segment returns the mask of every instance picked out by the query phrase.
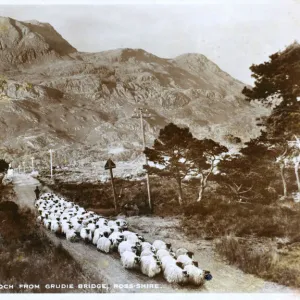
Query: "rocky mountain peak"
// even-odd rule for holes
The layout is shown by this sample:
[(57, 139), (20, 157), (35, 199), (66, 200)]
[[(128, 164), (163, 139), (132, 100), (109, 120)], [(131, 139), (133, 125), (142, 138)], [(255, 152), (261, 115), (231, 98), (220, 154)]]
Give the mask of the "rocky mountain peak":
[(48, 23), (42, 23), (34, 20), (32, 21), (19, 21), (6, 17), (0, 17), (0, 59), (8, 64), (16, 64), (29, 63), (44, 56), (62, 56), (78, 51), (73, 47)]
[(216, 64), (211, 61), (204, 55), (197, 53), (188, 53), (178, 56), (174, 59), (179, 65), (190, 71), (192, 71), (199, 75), (205, 71), (210, 71), (214, 73), (218, 73), (223, 71), (216, 65)]

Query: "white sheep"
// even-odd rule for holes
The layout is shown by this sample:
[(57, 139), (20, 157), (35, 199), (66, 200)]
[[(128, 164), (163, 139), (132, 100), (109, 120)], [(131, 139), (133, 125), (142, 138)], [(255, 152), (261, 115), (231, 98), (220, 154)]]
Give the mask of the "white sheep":
[(161, 260), (162, 264), (162, 270), (165, 270), (168, 265), (176, 265), (176, 259), (171, 256), (164, 256), (164, 258), (163, 256)]
[(94, 233), (93, 240), (93, 244), (96, 245), (99, 238), (103, 236), (107, 238), (109, 238), (109, 233), (105, 231), (104, 232), (102, 228), (97, 228)]
[(71, 226), (73, 230), (74, 229), (71, 223), (72, 222), (66, 221), (65, 220), (61, 222), (61, 231), (62, 233), (66, 233), (66, 231), (70, 229)]
[(52, 228), (51, 227), (51, 220), (45, 219), (42, 221), (44, 222), (44, 226), (48, 229)]
[(137, 235), (140, 242), (145, 242), (145, 238), (143, 236), (139, 235)]
[(41, 217), (42, 216), (46, 219), (48, 219), (49, 215), (50, 214), (46, 211), (44, 211), (41, 213)]
[(61, 233), (61, 227), (59, 221), (55, 220), (52, 220), (51, 225), (50, 231), (51, 230), (53, 232), (57, 233)]
[(108, 253), (112, 250), (113, 244), (112, 246), (112, 241), (110, 239), (103, 236), (98, 239), (97, 246), (97, 250), (107, 253)]
[(92, 220), (89, 218), (83, 218), (82, 220), (82, 224), (85, 226), (87, 226)]
[(72, 222), (72, 226), (73, 226), (75, 231), (79, 233), (80, 233), (83, 227), (83, 225), (81, 221), (76, 221), (78, 222)]
[(184, 283), (188, 281), (188, 278), (189, 276), (187, 271), (182, 269), (182, 264), (181, 264), (177, 262), (176, 264), (167, 264), (164, 270), (164, 276), (168, 283)]
[(122, 227), (115, 225), (114, 226), (110, 226), (110, 229), (114, 232), (123, 232), (123, 231)]
[(71, 216), (68, 214), (65, 215), (69, 217), (66, 218), (70, 220), (69, 221), (73, 224), (78, 222), (79, 221), (80, 221), (77, 215), (73, 216)]
[(152, 244), (148, 242), (142, 242), (141, 245), (142, 252), (144, 250), (153, 248)]
[(35, 207), (38, 208), (43, 202), (43, 200), (37, 200), (35, 203)]
[(118, 249), (118, 251), (121, 256), (124, 252), (128, 251), (127, 252), (129, 251), (132, 252), (136, 252), (137, 248), (135, 245), (136, 244), (133, 244), (127, 241), (123, 241), (119, 244)]
[(153, 247), (154, 247), (158, 250), (160, 249), (171, 250), (171, 243), (166, 243), (160, 240), (155, 240), (153, 243)]
[(60, 220), (61, 221), (70, 221), (71, 220), (71, 216), (68, 214), (63, 213), (62, 215), (61, 213)]
[(161, 271), (161, 262), (157, 261), (153, 256), (144, 256), (142, 257), (141, 258), (141, 272), (151, 278), (160, 273)]
[(112, 242), (113, 246), (113, 249), (118, 249), (118, 246), (124, 239), (123, 235), (119, 232), (113, 232), (109, 237)]
[(108, 220), (104, 218), (100, 218), (96, 223), (96, 225), (99, 225), (99, 227), (101, 226), (105, 226), (103, 225), (107, 226), (108, 222)]
[(136, 233), (129, 231), (125, 230), (127, 231), (123, 231), (122, 234), (124, 235), (124, 239), (127, 240), (129, 239), (134, 240), (138, 240), (138, 235)]
[(86, 228), (82, 228), (80, 232), (80, 237), (86, 242), (92, 241), (92, 233), (90, 229)]
[(52, 207), (49, 211), (50, 213), (54, 215), (59, 214), (60, 216), (61, 212), (60, 214), (60, 208), (55, 205), (55, 206)]
[(95, 245), (97, 245), (98, 240), (102, 235), (103, 237), (103, 233), (99, 230), (101, 229), (97, 228), (94, 233), (93, 238), (92, 244), (93, 243)]
[(126, 227), (128, 226), (128, 223), (123, 219), (117, 219), (115, 222), (117, 226)]
[(179, 255), (177, 258), (177, 262), (179, 262), (183, 264), (184, 266), (188, 265), (192, 265), (193, 263), (192, 255), (188, 254), (182, 254), (184, 255)]
[(146, 249), (142, 251), (140, 255), (141, 257), (144, 256), (153, 256), (156, 254), (150, 249)]
[(184, 270), (188, 272), (189, 277), (188, 281), (192, 284), (196, 286), (200, 286), (204, 284), (205, 280), (205, 279), (209, 280), (213, 277), (210, 274), (210, 272), (205, 270), (201, 270), (201, 269), (194, 265), (188, 265), (184, 267)]
[(51, 213), (48, 218), (49, 219), (54, 221), (58, 221), (61, 219), (59, 217), (61, 216), (55, 213)]
[(192, 257), (194, 254), (193, 252), (186, 250), (188, 249), (182, 248), (180, 248), (176, 250), (176, 257), (180, 257), (178, 256), (186, 254), (192, 258)]
[(85, 213), (85, 212), (84, 208), (80, 208), (82, 207), (78, 208), (79, 209), (75, 208), (76, 210), (76, 214), (79, 216), (80, 214), (80, 216)]
[(64, 204), (66, 208), (72, 208), (74, 204), (70, 202), (67, 202), (62, 200), (61, 203), (62, 204)]
[(126, 240), (127, 241), (133, 244), (134, 244), (138, 242), (139, 242), (139, 240), (137, 236), (135, 235), (129, 235), (125, 238)]
[(41, 215), (45, 214), (46, 212), (45, 213), (45, 208), (43, 207), (39, 207), (38, 209), (38, 213)]
[(114, 232), (110, 234), (109, 237), (113, 242), (117, 240), (118, 239), (122, 239), (123, 241), (124, 237), (121, 232)]
[(124, 229), (123, 233), (126, 238), (127, 236), (128, 235), (132, 235), (130, 234), (137, 235), (136, 233), (131, 231), (125, 230)]
[(68, 230), (66, 232), (66, 239), (72, 242), (76, 241), (77, 237), (76, 232), (72, 227), (71, 225)]
[(126, 251), (122, 253), (121, 257), (121, 261), (124, 268), (129, 269), (133, 269), (138, 268), (141, 260), (136, 254), (130, 251)]
[(83, 213), (81, 216), (82, 220), (84, 221), (84, 225), (86, 225), (89, 221), (90, 219), (93, 215), (90, 213)]
[(99, 230), (100, 228), (101, 232), (105, 233), (103, 232), (107, 232), (108, 235), (110, 235), (113, 231), (110, 227), (103, 225), (105, 226), (99, 226)]
[(111, 227), (116, 226), (118, 225), (114, 222), (116, 221), (110, 220), (109, 219), (107, 226)]
[(168, 252), (170, 251), (164, 249), (161, 249), (157, 250), (156, 254), (160, 260), (165, 256), (170, 256), (174, 257), (176, 255), (172, 252)]
[(141, 242), (145, 241), (143, 240), (145, 239), (141, 236), (136, 234), (127, 234), (126, 237), (124, 235), (125, 240), (126, 240), (132, 243)]
[(94, 232), (96, 228), (96, 224), (92, 223), (89, 223), (87, 226), (88, 230), (89, 229), (93, 232)]

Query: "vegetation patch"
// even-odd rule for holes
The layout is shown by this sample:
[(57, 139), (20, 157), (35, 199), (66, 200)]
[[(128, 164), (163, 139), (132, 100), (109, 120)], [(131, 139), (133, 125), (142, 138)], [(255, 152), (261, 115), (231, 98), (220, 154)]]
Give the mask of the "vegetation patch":
[(199, 204), (186, 207), (183, 221), (183, 225), (187, 233), (200, 237), (209, 235), (213, 237), (218, 237), (232, 233), (236, 236), (241, 237), (247, 236), (268, 237), (286, 237), (291, 239), (298, 234), (300, 212), (300, 208), (293, 208), (283, 207), (279, 205), (275, 205), (269, 206), (256, 203), (247, 204), (235, 203), (226, 203), (218, 201), (206, 200)]
[[(74, 260), (70, 254), (59, 245), (57, 246), (51, 243), (41, 230), (35, 221), (35, 217), (31, 210), (27, 209), (21, 209), (10, 211), (8, 207), (1, 204), (12, 203), (15, 195), (11, 186), (0, 186), (0, 219), (1, 224), (0, 231), (0, 280), (1, 284), (12, 284), (16, 287), (12, 290), (7, 290), (7, 292), (22, 292), (47, 293), (51, 292), (55, 293), (72, 292), (95, 292), (95, 290), (59, 289), (54, 289), (50, 290), (45, 288), (45, 284), (74, 284), (75, 288), (77, 284), (86, 283), (98, 283), (95, 279), (85, 275), (80, 265)], [(18, 288), (18, 284), (40, 284), (40, 289), (34, 289), (30, 290)]]
[(219, 239), (216, 243), (216, 251), (228, 260), (227, 261), (243, 270), (244, 272), (254, 274), (267, 280), (273, 281), (286, 286), (300, 287), (300, 245), (286, 246), (279, 250), (278, 245), (270, 240), (248, 239), (244, 239), (231, 236), (226, 236)]

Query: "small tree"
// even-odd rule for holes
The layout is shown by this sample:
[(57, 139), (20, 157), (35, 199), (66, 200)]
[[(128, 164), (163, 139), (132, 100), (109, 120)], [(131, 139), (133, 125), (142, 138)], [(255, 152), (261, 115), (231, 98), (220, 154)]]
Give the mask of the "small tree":
[(150, 174), (154, 174), (175, 179), (178, 186), (178, 201), (179, 205), (182, 205), (183, 201), (182, 182), (183, 178), (187, 175), (191, 168), (191, 161), (188, 160), (188, 153), (190, 146), (193, 141), (193, 137), (188, 128), (181, 128), (172, 123), (171, 123), (160, 130), (159, 137), (154, 142), (153, 148), (146, 148), (144, 152), (147, 157), (155, 166), (144, 166)]
[(198, 197), (196, 201), (199, 202), (202, 200), (204, 191), (207, 186), (208, 179), (214, 171), (217, 165), (217, 162), (221, 159), (220, 155), (223, 153), (228, 152), (227, 148), (214, 141), (210, 139), (206, 139), (200, 140), (194, 139), (194, 141), (191, 145), (191, 148), (189, 152), (189, 156), (190, 160), (194, 163), (195, 170), (200, 176), (200, 181)]
[(265, 130), (269, 139), (273, 142), (285, 142), (290, 139), (295, 135), (300, 136), (300, 103), (299, 99), (300, 95), (300, 87), (299, 82), (300, 70), (298, 66), (300, 53), (300, 46), (297, 42), (288, 47), (283, 51), (275, 53), (269, 56), (269, 60), (261, 64), (251, 66), (252, 76), (255, 80), (253, 88), (245, 87), (242, 91), (248, 101), (258, 101), (269, 106), (273, 107), (271, 114), (263, 120), (261, 125), (265, 126)]
[(9, 166), (9, 165), (4, 159), (0, 159), (0, 173), (6, 172), (8, 170)]
[(278, 170), (274, 160), (278, 154), (278, 149), (273, 149), (269, 147), (269, 145), (261, 141), (261, 137), (253, 139), (246, 143), (246, 147), (242, 148), (239, 155), (226, 155), (222, 161), (218, 165), (218, 170), (221, 172), (216, 176), (216, 179), (222, 186), (226, 188), (236, 201), (244, 201), (250, 199), (253, 201), (264, 202), (262, 203), (270, 202), (270, 197), (275, 196), (270, 191), (273, 189), (270, 185), (273, 180), (277, 178)]
[(231, 134), (226, 134), (224, 137), (225, 140), (232, 144), (240, 144), (242, 142), (241, 138), (235, 136)]
[(253, 188), (253, 179), (254, 175), (251, 169), (250, 161), (246, 158), (241, 155), (226, 155), (222, 161), (218, 165), (218, 170), (221, 172), (215, 176), (216, 181), (223, 187), (227, 188), (230, 195), (232, 195), (234, 200), (240, 202), (247, 199), (250, 195), (250, 193)]

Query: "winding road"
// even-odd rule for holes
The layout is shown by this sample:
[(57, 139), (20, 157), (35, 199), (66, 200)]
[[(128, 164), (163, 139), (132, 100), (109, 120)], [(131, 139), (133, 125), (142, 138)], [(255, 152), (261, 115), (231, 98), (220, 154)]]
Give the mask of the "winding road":
[[(183, 293), (192, 292), (254, 292), (289, 293), (293, 294), (297, 293), (296, 291), (284, 286), (265, 281), (253, 275), (243, 273), (242, 271), (221, 261), (216, 261), (210, 256), (200, 250), (196, 254), (196, 260), (208, 267), (214, 277), (212, 281), (207, 282), (204, 287), (200, 288), (181, 287), (177, 285), (173, 285), (169, 284), (160, 276), (151, 279), (137, 271), (125, 270), (122, 266), (117, 253), (106, 255), (97, 251), (93, 245), (87, 245), (82, 242), (74, 243), (69, 242), (62, 238), (57, 237), (49, 231), (45, 230), (48, 237), (53, 243), (57, 244), (61, 243), (62, 247), (69, 252), (76, 261), (80, 263), (83, 269), (87, 274), (91, 274), (94, 278), (99, 279), (99, 283), (104, 283), (110, 285), (110, 292), (139, 292), (168, 293), (179, 292)], [(40, 182), (28, 175), (20, 174), (16, 174), (13, 179), (14, 189), (17, 196), (17, 203), (21, 206), (30, 208), (35, 211), (34, 204), (34, 189), (36, 185), (40, 186)], [(133, 226), (134, 230), (138, 230), (141, 220), (147, 222), (143, 225), (149, 228), (154, 223), (164, 227), (164, 220), (159, 221), (157, 217), (149, 218), (132, 218), (135, 223)], [(191, 247), (196, 243), (183, 241), (177, 240), (174, 245), (176, 249), (176, 244), (187, 247)], [(147, 234), (141, 233), (148, 239)], [(129, 217), (129, 227), (131, 222)], [(128, 284), (128, 286), (120, 286)], [(142, 287), (138, 285), (146, 285)]]

